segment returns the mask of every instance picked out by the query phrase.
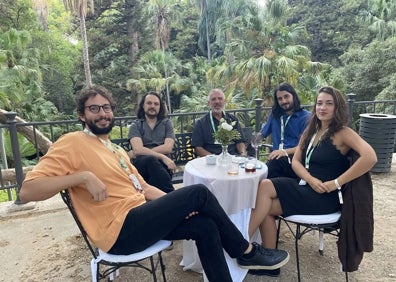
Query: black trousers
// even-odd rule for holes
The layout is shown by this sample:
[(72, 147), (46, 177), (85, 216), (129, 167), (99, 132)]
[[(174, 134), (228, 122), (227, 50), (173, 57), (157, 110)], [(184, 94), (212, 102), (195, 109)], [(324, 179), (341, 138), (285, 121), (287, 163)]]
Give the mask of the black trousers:
[(163, 162), (154, 156), (148, 155), (141, 155), (133, 160), (133, 164), (144, 179), (148, 183), (154, 186), (167, 193), (174, 191), (174, 188), (172, 184), (172, 173)]
[[(125, 220), (117, 241), (109, 252), (116, 254), (127, 254), (142, 250), (161, 239), (173, 240), (190, 239), (195, 240), (198, 252), (204, 270), (210, 282), (225, 282), (232, 281), (224, 255), (223, 249), (233, 258), (241, 256), (248, 247), (249, 243), (242, 235), (226, 214), (215, 197), (204, 185), (199, 184), (178, 189), (156, 200), (148, 202), (130, 211)], [(196, 210), (198, 214), (186, 220), (186, 216)]]

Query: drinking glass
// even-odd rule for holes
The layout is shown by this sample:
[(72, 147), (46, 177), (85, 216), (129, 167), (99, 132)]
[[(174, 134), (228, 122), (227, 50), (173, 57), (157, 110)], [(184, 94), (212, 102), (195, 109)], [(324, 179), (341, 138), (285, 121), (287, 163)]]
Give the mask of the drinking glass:
[(257, 159), (252, 157), (247, 157), (245, 163), (245, 172), (248, 173), (252, 173), (256, 172), (257, 163)]
[(257, 161), (258, 159), (258, 150), (263, 144), (263, 138), (261, 132), (253, 132), (252, 135), (251, 144), (255, 151), (255, 155)]

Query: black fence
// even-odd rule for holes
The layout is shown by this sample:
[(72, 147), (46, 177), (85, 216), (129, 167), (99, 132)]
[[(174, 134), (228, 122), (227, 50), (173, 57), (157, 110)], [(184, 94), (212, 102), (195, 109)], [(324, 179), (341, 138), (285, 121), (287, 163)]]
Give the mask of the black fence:
[[(14, 200), (19, 204), (18, 193), (26, 172), (30, 170), (40, 157), (45, 154), (50, 144), (58, 139), (61, 135), (65, 133), (82, 129), (81, 123), (77, 120), (31, 122), (26, 123), (16, 120), (16, 113), (10, 112), (4, 114), (6, 118), (6, 122), (0, 125), (0, 130), (2, 134), (2, 138), (0, 138), (1, 161), (0, 184), (0, 193), (7, 193), (10, 201)], [(396, 115), (396, 100), (376, 101), (354, 101), (354, 94), (348, 94), (348, 100), (350, 115), (349, 125), (358, 133), (360, 118), (360, 114), (371, 113), (392, 115)], [(237, 116), (243, 127), (251, 127), (258, 132), (272, 108), (269, 107), (262, 107), (262, 99), (256, 99), (256, 108), (227, 110), (231, 113)], [(207, 112), (194, 112), (192, 113), (176, 113), (170, 114), (176, 133), (180, 133), (191, 132), (196, 121)], [(134, 116), (127, 116), (123, 117), (116, 117), (115, 126), (110, 134), (111, 139), (125, 138), (128, 134), (128, 127), (135, 118)], [(306, 105), (305, 108), (312, 109), (312, 105)]]

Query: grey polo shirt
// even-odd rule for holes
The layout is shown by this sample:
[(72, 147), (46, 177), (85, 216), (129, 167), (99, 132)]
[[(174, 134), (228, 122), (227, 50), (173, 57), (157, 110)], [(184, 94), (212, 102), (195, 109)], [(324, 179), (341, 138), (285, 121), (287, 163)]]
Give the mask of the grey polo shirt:
[(163, 118), (165, 119), (157, 120), (156, 124), (153, 129), (148, 125), (145, 119), (136, 119), (129, 128), (129, 132), (128, 139), (135, 137), (141, 137), (144, 147), (151, 148), (164, 144), (165, 138), (170, 138), (175, 139), (175, 136), (172, 122), (167, 118)]

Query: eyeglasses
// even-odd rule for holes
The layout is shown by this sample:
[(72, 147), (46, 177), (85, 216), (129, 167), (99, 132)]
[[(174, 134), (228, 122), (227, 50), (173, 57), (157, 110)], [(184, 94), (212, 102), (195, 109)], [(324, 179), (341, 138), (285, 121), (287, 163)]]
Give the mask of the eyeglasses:
[(109, 113), (113, 111), (114, 110), (114, 106), (112, 106), (109, 104), (105, 104), (103, 105), (95, 105), (85, 106), (86, 109), (87, 107), (90, 111), (91, 112), (97, 114), (95, 113), (99, 113), (101, 108), (102, 108), (105, 113)]

